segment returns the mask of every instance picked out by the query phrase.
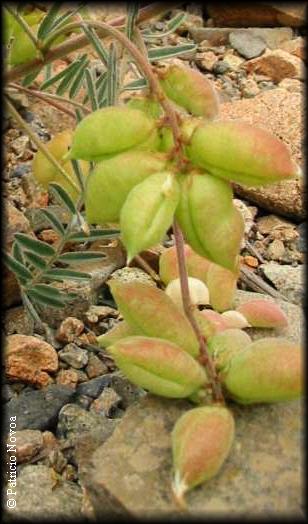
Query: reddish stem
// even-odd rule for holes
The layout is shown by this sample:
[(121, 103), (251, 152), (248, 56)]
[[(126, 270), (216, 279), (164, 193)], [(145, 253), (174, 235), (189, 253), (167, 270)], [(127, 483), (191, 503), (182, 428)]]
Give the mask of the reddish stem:
[(188, 279), (185, 260), (184, 241), (182, 232), (175, 220), (173, 226), (177, 256), (183, 304), (185, 313), (195, 333), (199, 343), (200, 353), (198, 360), (206, 368), (207, 374), (211, 384), (214, 401), (218, 403), (224, 403), (224, 400), (221, 387), (212, 359), (208, 352), (205, 338), (201, 333), (198, 325), (193, 314), (193, 307), (190, 299)]

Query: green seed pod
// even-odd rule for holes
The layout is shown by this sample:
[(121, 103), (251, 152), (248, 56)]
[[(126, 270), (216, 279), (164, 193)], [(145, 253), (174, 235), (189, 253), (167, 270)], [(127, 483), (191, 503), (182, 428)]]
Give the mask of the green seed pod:
[(134, 187), (128, 195), (122, 208), (120, 216), (120, 223), (123, 243), (127, 250), (128, 254), (128, 262), (140, 252), (159, 243), (168, 229), (172, 224), (174, 213), (178, 203), (180, 195), (180, 187), (174, 175), (168, 172), (162, 172), (149, 176), (142, 182)]
[(120, 217), (120, 212), (127, 197), (132, 188), (144, 180), (150, 175), (163, 170), (166, 164), (166, 160), (163, 154), (130, 150), (98, 163), (88, 178), (86, 186), (85, 201), (86, 215), (89, 223), (103, 224), (107, 222), (118, 222)]
[(189, 322), (182, 311), (175, 305), (165, 292), (155, 287), (143, 283), (135, 282), (121, 282), (111, 280), (109, 284), (112, 294), (124, 319), (136, 333), (145, 336), (162, 338), (173, 342), (196, 358), (199, 352), (199, 347), (197, 339), (193, 330)]
[(302, 349), (296, 344), (286, 339), (269, 337), (269, 338), (260, 339), (247, 346), (245, 350), (232, 358), (230, 365), (224, 374), (222, 374), (222, 382), (229, 396), (236, 401), (242, 404), (278, 402), (283, 401), (289, 401), (297, 398), (301, 396), (303, 389), (303, 376)]
[[(37, 181), (38, 181), (46, 190), (51, 182), (55, 182), (61, 185), (70, 195), (75, 202), (80, 195), (80, 191), (74, 189), (65, 178), (45, 156), (40, 150), (35, 154), (32, 165), (33, 174)], [(53, 139), (46, 144), (47, 149), (56, 159), (66, 172), (70, 179), (71, 179), (80, 187), (72, 165), (71, 161), (67, 161), (63, 162), (63, 158), (71, 145), (72, 142), (73, 130), (65, 130), (55, 135)], [(89, 168), (89, 163), (84, 161), (79, 161), (80, 167), (84, 176), (88, 176)]]
[(246, 350), (249, 345), (252, 341), (250, 336), (245, 332), (240, 329), (232, 328), (217, 333), (208, 339), (207, 343), (208, 349), (214, 360), (216, 369), (219, 371), (226, 370), (230, 364), (233, 357), (241, 352)]
[(81, 159), (94, 161), (106, 154), (118, 153), (132, 148), (145, 141), (155, 129), (155, 121), (146, 115), (143, 111), (121, 106), (115, 107), (108, 107), (95, 111), (83, 119), (77, 126), (74, 134), (72, 147), (70, 153), (67, 158)]
[(116, 364), (131, 382), (157, 395), (173, 398), (183, 398), (187, 397), (202, 386), (208, 382), (203, 366), (202, 368), (195, 359), (175, 344), (163, 339), (138, 336), (133, 336), (121, 340), (108, 348), (109, 353), (113, 356)]
[(210, 296), (210, 304), (216, 311), (221, 312), (232, 308), (237, 287), (237, 281), (239, 277), (239, 269), (231, 271), (215, 263), (211, 263), (207, 273), (207, 284)]
[(202, 334), (207, 341), (211, 337), (220, 332), (228, 329), (228, 326), (221, 315), (215, 311), (209, 310), (210, 309), (205, 309), (201, 311), (195, 311), (194, 315)]
[(159, 71), (160, 81), (161, 87), (169, 98), (174, 102), (194, 115), (203, 117), (210, 120), (218, 116), (219, 106), (217, 95), (212, 83), (203, 75), (199, 72), (188, 67), (172, 65), (163, 71)]
[(173, 461), (175, 473), (173, 484), (173, 491), (177, 500), (183, 504), (183, 495), (188, 491), (206, 481), (211, 479), (218, 473), (229, 454), (234, 440), (235, 424), (231, 411), (224, 407), (217, 406), (204, 406), (202, 407), (197, 407), (184, 413), (177, 421), (172, 432), (172, 443)]
[(160, 141), (161, 141), (158, 129), (155, 128), (146, 140), (138, 144), (137, 146), (132, 149), (138, 151), (156, 152), (160, 151)]
[(140, 110), (144, 112), (149, 116), (156, 119), (163, 115), (163, 111), (161, 105), (154, 99), (147, 96), (135, 96), (129, 100), (126, 106), (131, 108)]
[(275, 137), (267, 131), (244, 122), (234, 121), (217, 121), (205, 123), (194, 131), (190, 144), (187, 148), (188, 157), (194, 164), (207, 170), (212, 174), (227, 180), (254, 187), (262, 186), (292, 178), (299, 173), (299, 168), (292, 160), (289, 150), (282, 141)]
[(182, 187), (180, 201), (176, 211), (176, 216), (184, 235), (185, 239), (195, 252), (211, 261), (232, 271), (236, 269), (238, 262), (238, 256), (244, 231), (244, 224), (241, 214), (233, 203), (231, 186), (226, 182), (206, 173), (200, 174), (195, 172), (188, 175), (184, 175), (180, 178)]
[[(15, 66), (19, 65), (32, 60), (39, 57), (39, 53), (35, 45), (28, 35), (24, 30), (20, 28), (16, 28), (12, 35), (14, 38), (12, 45), (9, 52), (9, 64)], [(35, 35), (39, 26), (38, 24), (31, 27), (31, 28)]]
[(113, 328), (107, 332), (97, 337), (97, 342), (100, 347), (106, 348), (122, 339), (127, 337), (136, 335), (135, 331), (130, 327), (126, 321), (121, 321)]

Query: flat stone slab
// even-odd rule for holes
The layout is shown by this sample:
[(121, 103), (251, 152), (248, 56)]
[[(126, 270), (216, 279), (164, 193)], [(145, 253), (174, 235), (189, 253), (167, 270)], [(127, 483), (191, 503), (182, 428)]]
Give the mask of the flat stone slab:
[[(235, 417), (236, 427), (236, 437), (231, 453), (217, 477), (190, 492), (186, 497), (188, 516), (210, 517), (227, 515), (232, 517), (257, 516), (300, 516), (302, 501), (301, 411), (299, 401), (289, 403), (244, 407), (229, 403)], [(182, 413), (193, 406), (185, 401), (173, 401), (149, 396), (130, 408), (115, 430), (111, 438), (94, 452), (85, 481), (88, 494), (97, 516), (116, 515), (129, 515), (140, 518), (147, 517), (177, 517), (181, 515), (173, 499), (171, 490), (172, 468), (171, 442), (170, 433), (176, 421)]]
[[(303, 517), (303, 478), (302, 429), (303, 417), (301, 401), (295, 401), (278, 404), (262, 404), (250, 406), (241, 406), (229, 401), (228, 405), (233, 411), (236, 424), (236, 437), (229, 457), (216, 477), (187, 494), (187, 513), (181, 513), (172, 497), (171, 486), (172, 475), (171, 430), (181, 414), (195, 406), (184, 400), (172, 400), (148, 395), (129, 408), (109, 439), (94, 452), (83, 470), (84, 486), (97, 516), (131, 516), (139, 518), (154, 518), (167, 517), (172, 520), (181, 517), (248, 517)], [(251, 328), (247, 330), (253, 339), (269, 336), (283, 336), (295, 341), (302, 340), (304, 322), (301, 308), (293, 304), (276, 300), (289, 317), (289, 327), (280, 330)], [(253, 298), (272, 298), (258, 293), (237, 291), (236, 306)]]

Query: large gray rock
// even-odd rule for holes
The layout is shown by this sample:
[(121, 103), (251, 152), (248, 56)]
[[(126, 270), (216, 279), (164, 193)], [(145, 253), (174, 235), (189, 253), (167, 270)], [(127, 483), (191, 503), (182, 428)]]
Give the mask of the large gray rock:
[[(302, 517), (303, 494), (302, 459), (302, 413), (300, 400), (278, 404), (242, 406), (227, 402), (234, 414), (236, 423), (236, 438), (230, 454), (222, 469), (215, 478), (190, 492), (187, 496), (187, 516), (200, 517), (231, 516), (245, 519), (247, 515), (259, 517), (273, 516), (282, 518), (287, 516)], [(148, 395), (129, 408), (110, 438), (83, 462), (83, 483), (97, 517), (118, 516), (179, 518), (181, 516), (172, 496), (170, 485), (172, 477), (172, 461), (170, 433), (178, 417), (193, 406), (185, 400), (170, 400)], [(249, 329), (253, 339), (267, 336), (284, 336), (295, 341), (302, 340), (303, 317), (300, 307), (283, 301), (276, 301), (289, 316), (289, 326), (283, 330)], [(256, 293), (237, 291), (236, 305), (254, 298), (272, 298)]]
[(304, 270), (303, 265), (293, 267), (289, 265), (281, 265), (273, 261), (261, 265), (260, 269), (263, 273), (288, 300), (295, 304), (301, 305), (304, 297)]
[(236, 50), (240, 55), (247, 59), (254, 58), (260, 56), (264, 52), (266, 48), (266, 44), (262, 37), (258, 36), (255, 36), (248, 32), (247, 33), (243, 33), (236, 31), (229, 34), (229, 40), (232, 48)]
[(27, 465), (22, 469), (17, 478), (16, 497), (16, 507), (6, 511), (7, 515), (13, 519), (32, 522), (37, 521), (43, 522), (47, 519), (53, 522), (56, 521), (60, 522), (67, 521), (75, 521), (81, 517), (82, 491), (80, 487), (76, 484), (59, 478), (59, 483), (54, 476), (52, 468), (42, 465)]

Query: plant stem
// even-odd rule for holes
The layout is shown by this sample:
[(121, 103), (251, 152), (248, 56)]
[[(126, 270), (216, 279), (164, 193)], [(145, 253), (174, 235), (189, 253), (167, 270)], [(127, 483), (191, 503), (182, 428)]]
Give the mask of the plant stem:
[(6, 102), (9, 110), (12, 115), (18, 123), (26, 132), (30, 138), (37, 147), (42, 153), (65, 178), (68, 183), (77, 191), (79, 192), (79, 186), (73, 181), (62, 167), (54, 157), (49, 151), (45, 145), (41, 142), (37, 136), (19, 114), (18, 112), (9, 100), (6, 95)]
[[(77, 37), (69, 39), (69, 41), (65, 42), (50, 50), (45, 54), (44, 58), (38, 58), (24, 64), (14, 67), (6, 73), (5, 80), (8, 81), (12, 81), (24, 76), (38, 69), (43, 67), (56, 59), (60, 59), (77, 50), (86, 46), (89, 42), (85, 34)], [(140, 9), (137, 22), (143, 22), (156, 16), (161, 15), (173, 8), (174, 8), (182, 4), (184, 2), (157, 2)], [(112, 26), (124, 26), (126, 18), (126, 16), (122, 16), (114, 19), (108, 23)], [(101, 30), (98, 33), (100, 37), (106, 37), (106, 32)]]
[[(76, 119), (76, 114), (55, 101), (52, 100), (47, 97), (42, 93), (38, 92), (33, 92), (30, 90), (21, 88), (20, 90), (18, 85), (14, 86), (10, 87), (15, 90), (24, 92), (28, 94), (30, 94), (37, 97), (38, 98), (43, 100), (50, 105), (63, 112), (75, 119)], [(9, 93), (10, 86), (8, 86), (7, 91)]]
[[(27, 88), (16, 83), (12, 83), (7, 86), (8, 89), (12, 87), (17, 90), (22, 91), (30, 95), (36, 96), (43, 99), (48, 102), (47, 98), (54, 100), (70, 104), (82, 110), (88, 114), (92, 111), (86, 106), (68, 98), (58, 95), (51, 93), (44, 92), (38, 91), (32, 88)], [(59, 110), (63, 110), (63, 106), (58, 105)], [(76, 115), (71, 112), (69, 113), (76, 119)]]
[(216, 371), (210, 355), (207, 350), (205, 338), (201, 333), (197, 323), (193, 314), (193, 307), (190, 300), (189, 289), (186, 266), (185, 262), (184, 243), (183, 236), (178, 224), (174, 220), (173, 227), (177, 256), (180, 280), (181, 285), (182, 299), (185, 313), (195, 333), (198, 340), (200, 349), (199, 362), (205, 366), (211, 384), (214, 402), (223, 403), (224, 401), (220, 383), (218, 379)]

